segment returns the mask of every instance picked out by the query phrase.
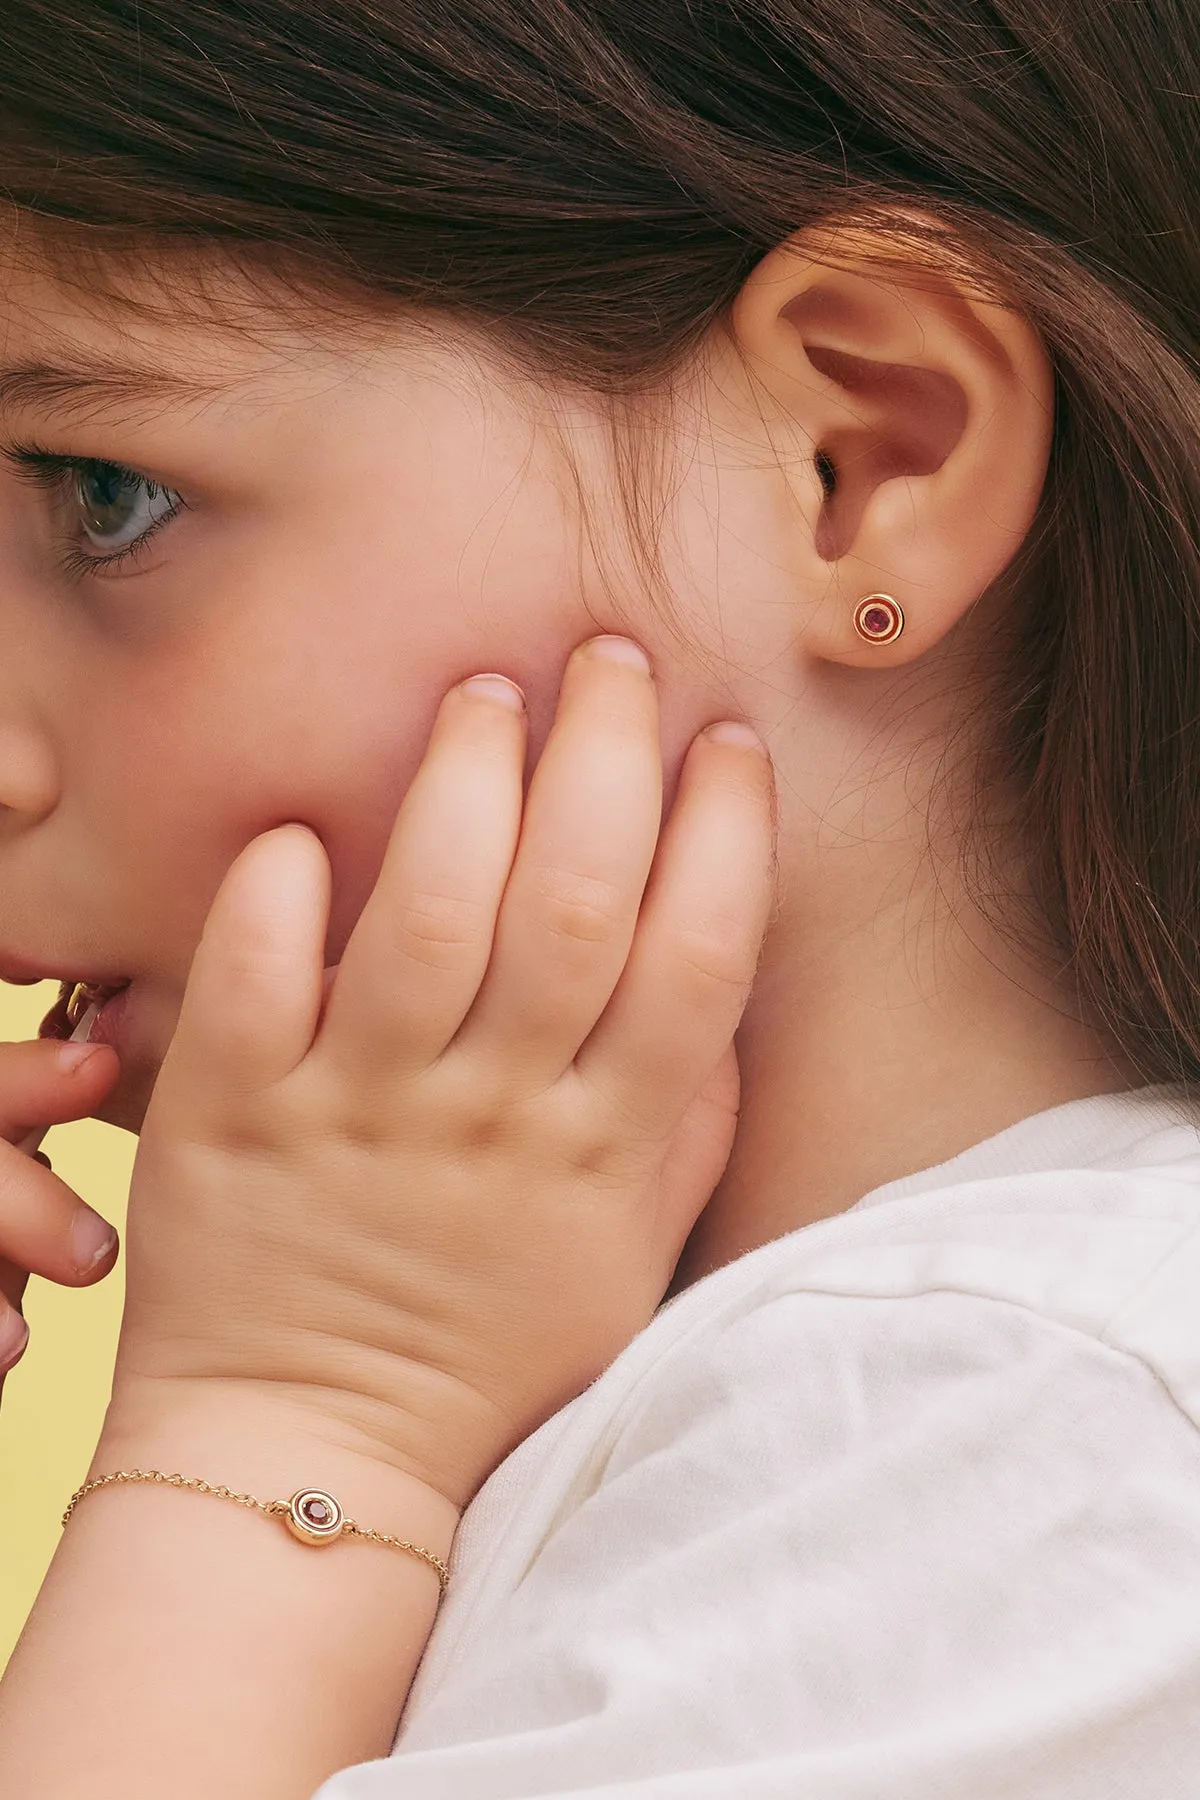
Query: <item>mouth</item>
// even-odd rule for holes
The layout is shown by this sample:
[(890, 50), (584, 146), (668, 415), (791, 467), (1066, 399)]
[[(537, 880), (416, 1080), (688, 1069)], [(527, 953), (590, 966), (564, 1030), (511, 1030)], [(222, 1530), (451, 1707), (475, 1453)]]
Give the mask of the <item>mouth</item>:
[(58, 998), (39, 1026), (38, 1038), (67, 1039), (79, 1024), (88, 1008), (94, 1006), (102, 1009), (119, 994), (125, 992), (131, 984), (130, 977), (112, 983), (62, 980)]

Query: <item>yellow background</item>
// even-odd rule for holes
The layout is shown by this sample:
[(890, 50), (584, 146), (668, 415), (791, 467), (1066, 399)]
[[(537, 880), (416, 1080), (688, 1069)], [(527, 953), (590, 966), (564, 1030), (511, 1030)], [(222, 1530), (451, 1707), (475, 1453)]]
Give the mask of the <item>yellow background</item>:
[[(64, 1289), (35, 1276), (29, 1280), (24, 1307), (32, 1335), (22, 1361), (6, 1377), (0, 1414), (0, 1668), (7, 1662), (58, 1541), (62, 1511), (86, 1473), (108, 1402), (123, 1296), (123, 1262), (119, 1257), (116, 1269), (93, 1289)], [(59, 1175), (95, 1208), (122, 1230), (136, 1138), (94, 1120), (53, 1128), (43, 1145)], [(0, 1039), (30, 1038), (59, 991), (57, 982), (23, 988), (0, 985)]]

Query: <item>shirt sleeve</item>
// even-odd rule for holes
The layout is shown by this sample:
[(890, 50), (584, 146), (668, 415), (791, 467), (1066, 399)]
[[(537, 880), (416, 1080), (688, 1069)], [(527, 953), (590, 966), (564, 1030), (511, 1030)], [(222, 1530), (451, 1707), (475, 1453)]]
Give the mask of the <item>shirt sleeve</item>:
[(679, 1359), (623, 1430), (600, 1483), (552, 1532), (525, 1578), (486, 1622), (386, 1760), (344, 1771), (322, 1786), (317, 1800), (839, 1800), (1174, 1800), (1200, 1791), (1200, 1435), (1137, 1358), (1018, 1305), (951, 1291), (898, 1299), (794, 1293), (772, 1300)]

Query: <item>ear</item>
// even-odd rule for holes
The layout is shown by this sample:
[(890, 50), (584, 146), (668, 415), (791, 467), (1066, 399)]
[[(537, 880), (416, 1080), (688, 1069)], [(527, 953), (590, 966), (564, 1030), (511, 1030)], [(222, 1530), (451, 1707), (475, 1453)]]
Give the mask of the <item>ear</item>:
[[(769, 254), (750, 275), (732, 309), (731, 332), (793, 489), (801, 485), (814, 579), (830, 577), (801, 637), (806, 650), (822, 659), (874, 669), (909, 662), (938, 643), (1009, 564), (1030, 530), (1045, 479), (1054, 415), (1053, 368), (1038, 333), (1016, 310), (973, 294), (963, 261), (896, 268), (896, 245), (877, 231), (845, 229), (835, 236), (827, 229), (801, 234)], [(858, 601), (882, 590), (904, 609), (904, 632), (888, 646), (863, 641), (853, 626)]]

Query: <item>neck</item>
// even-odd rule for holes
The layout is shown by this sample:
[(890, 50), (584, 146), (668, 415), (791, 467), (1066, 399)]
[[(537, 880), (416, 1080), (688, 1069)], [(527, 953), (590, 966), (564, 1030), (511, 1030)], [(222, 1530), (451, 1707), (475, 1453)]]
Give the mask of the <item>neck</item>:
[(882, 1185), (942, 1162), (1026, 1117), (1069, 1101), (1138, 1085), (1138, 1075), (1114, 1047), (1078, 1020), (1051, 979), (1022, 961), (1004, 937), (964, 902), (934, 931), (914, 931), (911, 889), (904, 906), (864, 908), (861, 887), (853, 911), (840, 907), (805, 908), (803, 917), (780, 916), (767, 946), (755, 990), (738, 1035), (742, 1103), (737, 1138), (726, 1172), (685, 1247), (670, 1293), (770, 1240), (845, 1210)]

